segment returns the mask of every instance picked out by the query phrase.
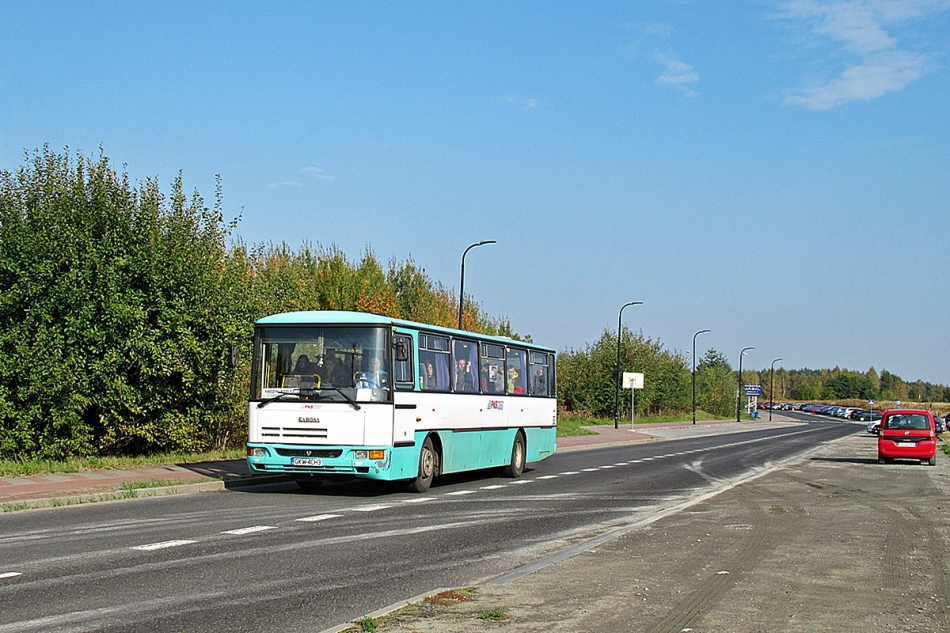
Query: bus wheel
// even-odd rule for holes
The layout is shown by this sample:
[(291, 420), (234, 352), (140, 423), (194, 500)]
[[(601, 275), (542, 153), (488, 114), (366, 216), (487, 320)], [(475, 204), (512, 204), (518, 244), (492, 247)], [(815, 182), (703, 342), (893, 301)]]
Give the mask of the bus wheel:
[(424, 493), (429, 489), (438, 470), (438, 455), (433, 446), (431, 438), (427, 437), (423, 444), (420, 455), (418, 474), (409, 484), (409, 490), (413, 492)]
[(515, 437), (511, 453), (511, 460), (509, 465), (502, 470), (502, 475), (506, 477), (515, 478), (520, 477), (525, 468), (526, 453), (524, 436), (519, 430)]

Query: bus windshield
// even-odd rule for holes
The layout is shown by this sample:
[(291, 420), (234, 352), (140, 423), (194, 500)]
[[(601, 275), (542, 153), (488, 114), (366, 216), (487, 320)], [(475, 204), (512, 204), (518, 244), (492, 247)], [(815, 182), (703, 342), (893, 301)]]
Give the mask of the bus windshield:
[(310, 327), (269, 326), (258, 328), (255, 341), (251, 399), (263, 401), (279, 398), (281, 402), (301, 400), (372, 402), (389, 402), (393, 398), (389, 379), (390, 357), (388, 339), (388, 328), (372, 327), (336, 327), (332, 326)]

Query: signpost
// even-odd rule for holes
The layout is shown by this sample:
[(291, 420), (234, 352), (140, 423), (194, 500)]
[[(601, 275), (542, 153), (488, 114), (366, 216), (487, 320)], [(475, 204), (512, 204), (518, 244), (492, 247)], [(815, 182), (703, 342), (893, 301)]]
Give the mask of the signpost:
[[(751, 415), (757, 405), (757, 398), (762, 395), (762, 384), (744, 384), (744, 391), (747, 396), (747, 414)], [(754, 415), (757, 416), (757, 411)]]
[(623, 372), (623, 389), (630, 389), (632, 393), (631, 416), (631, 430), (633, 429), (635, 420), (635, 393), (636, 389), (643, 389), (644, 381), (644, 373), (628, 372)]

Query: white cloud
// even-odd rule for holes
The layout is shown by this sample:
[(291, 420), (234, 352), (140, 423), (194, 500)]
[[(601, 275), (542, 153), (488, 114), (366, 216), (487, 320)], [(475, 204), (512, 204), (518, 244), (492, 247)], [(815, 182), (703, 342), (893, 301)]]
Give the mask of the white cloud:
[(510, 105), (514, 106), (523, 111), (530, 111), (536, 109), (540, 104), (539, 99), (531, 97), (526, 98), (513, 95), (506, 95), (501, 97), (501, 101)]
[(315, 166), (308, 166), (301, 169), (301, 173), (307, 174), (313, 178), (319, 180), (335, 180), (336, 176), (330, 174), (323, 169)]
[(930, 57), (924, 54), (900, 49), (897, 38), (887, 31), (906, 21), (922, 19), (933, 13), (950, 8), (950, 0), (791, 0), (780, 4), (780, 17), (803, 24), (817, 41), (832, 41), (838, 49), (837, 56), (847, 60), (844, 69), (835, 77), (823, 83), (804, 88), (785, 98), (785, 103), (818, 110), (831, 108), (854, 101), (875, 99), (889, 92), (897, 92), (927, 73), (930, 67)]
[(657, 79), (658, 83), (672, 86), (687, 96), (693, 97), (698, 94), (686, 85), (699, 82), (699, 74), (695, 71), (693, 66), (673, 57), (661, 54), (655, 54), (652, 58), (662, 64), (664, 70)]
[(798, 94), (787, 96), (785, 104), (799, 105), (809, 109), (818, 110), (828, 109), (851, 102), (861, 100), (867, 101), (881, 96), (889, 92), (899, 91), (925, 73), (928, 62), (927, 58), (921, 55), (900, 51), (892, 51), (868, 57), (863, 63), (849, 67), (837, 77), (823, 85), (804, 89)]

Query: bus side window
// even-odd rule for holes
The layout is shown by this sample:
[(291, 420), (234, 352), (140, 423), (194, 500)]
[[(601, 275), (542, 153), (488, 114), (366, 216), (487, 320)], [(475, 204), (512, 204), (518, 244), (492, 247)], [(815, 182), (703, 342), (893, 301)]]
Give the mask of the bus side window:
[(527, 366), (526, 360), (526, 353), (524, 350), (508, 348), (507, 356), (506, 393), (516, 395), (526, 394), (526, 378), (525, 374)]
[(406, 352), (406, 358), (403, 360), (396, 359), (394, 363), (394, 382), (397, 390), (414, 390), (413, 377), (414, 373), (413, 366), (412, 341), (411, 337), (403, 335), (396, 335), (394, 338), (395, 345)]
[(451, 378), (448, 337), (426, 334), (419, 334), (419, 383), (420, 389), (427, 391), (449, 391)]
[(543, 396), (548, 396), (548, 361), (547, 354), (539, 352), (530, 352), (529, 389), (530, 395)]

